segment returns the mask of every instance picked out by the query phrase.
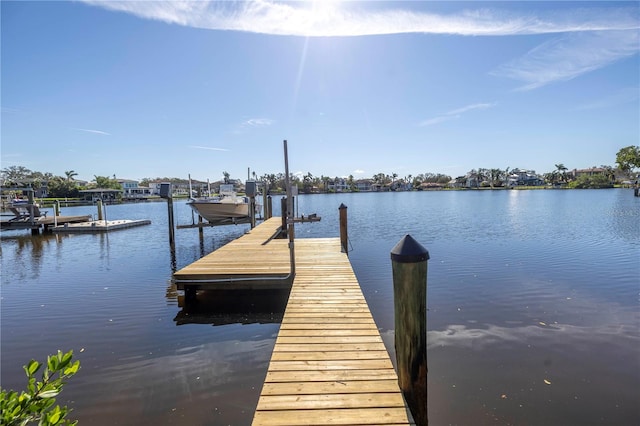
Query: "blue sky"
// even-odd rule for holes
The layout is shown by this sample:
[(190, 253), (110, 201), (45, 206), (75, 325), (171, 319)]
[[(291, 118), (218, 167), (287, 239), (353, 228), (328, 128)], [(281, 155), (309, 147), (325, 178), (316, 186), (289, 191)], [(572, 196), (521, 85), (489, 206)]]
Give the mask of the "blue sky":
[(459, 176), (474, 168), (528, 168), (544, 174), (561, 162), (570, 169), (615, 164), (615, 154), (621, 147), (640, 144), (640, 2), (373, 2), (320, 0), (301, 2), (155, 2), (149, 1), (1, 2), (1, 95), (2, 113), (1, 168), (15, 165), (63, 176), (66, 170), (75, 170), (78, 179), (92, 180), (95, 175), (132, 179), (174, 177), (218, 180), (226, 170), (232, 177), (246, 179), (248, 168), (259, 174), (284, 172), (283, 140), (288, 139), (290, 170), (314, 175), (368, 177), (378, 173), (405, 175), (431, 172)]

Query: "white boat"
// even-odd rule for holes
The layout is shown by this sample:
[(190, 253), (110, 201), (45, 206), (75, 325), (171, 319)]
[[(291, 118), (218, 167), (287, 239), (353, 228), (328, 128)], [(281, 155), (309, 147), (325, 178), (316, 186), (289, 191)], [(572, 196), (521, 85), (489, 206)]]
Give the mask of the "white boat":
[[(209, 222), (217, 222), (227, 220), (232, 220), (246, 218), (250, 218), (250, 202), (248, 197), (242, 196), (238, 196), (234, 190), (232, 184), (221, 184), (220, 189), (219, 196), (192, 198), (187, 203), (194, 211)], [(256, 211), (258, 207), (256, 203)]]

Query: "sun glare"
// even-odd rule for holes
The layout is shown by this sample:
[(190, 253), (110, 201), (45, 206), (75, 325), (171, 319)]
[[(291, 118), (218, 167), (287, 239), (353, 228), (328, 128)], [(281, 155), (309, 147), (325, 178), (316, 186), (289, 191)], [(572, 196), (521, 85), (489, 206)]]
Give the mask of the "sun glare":
[(336, 22), (340, 21), (340, 0), (314, 0), (310, 2), (312, 7), (309, 9), (308, 24), (307, 30), (309, 35), (333, 35), (334, 29)]

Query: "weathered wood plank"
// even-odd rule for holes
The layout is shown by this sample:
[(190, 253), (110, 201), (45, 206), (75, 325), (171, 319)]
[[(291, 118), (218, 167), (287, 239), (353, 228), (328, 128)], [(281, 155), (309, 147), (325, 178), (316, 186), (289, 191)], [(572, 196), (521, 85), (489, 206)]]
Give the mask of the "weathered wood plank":
[(397, 375), (394, 368), (388, 369), (373, 369), (345, 370), (318, 370), (296, 371), (268, 371), (265, 382), (281, 382), (320, 381), (352, 381), (378, 379), (397, 379)]
[(265, 396), (259, 400), (258, 410), (289, 410), (322, 409), (358, 408), (405, 407), (404, 400), (400, 394), (396, 392), (389, 392), (385, 393), (373, 393), (339, 394), (303, 395), (281, 395)]
[(350, 360), (373, 359), (381, 359), (388, 356), (386, 350), (370, 350), (368, 351), (343, 351), (339, 352), (333, 351), (294, 352), (288, 352), (280, 351), (272, 353), (271, 362), (280, 361), (324, 360)]
[(313, 395), (336, 394), (363, 393), (382, 393), (397, 392), (398, 388), (397, 379), (382, 379), (378, 380), (346, 381), (303, 382), (291, 382), (265, 383), (262, 390), (262, 395)]
[(303, 337), (311, 335), (318, 337), (341, 336), (339, 337), (358, 336), (379, 336), (379, 333), (377, 329), (369, 326), (370, 327), (355, 329), (352, 328), (346, 329), (337, 328), (339, 329), (330, 328), (332, 329), (321, 328), (309, 329), (294, 329), (290, 328), (280, 329), (279, 336), (284, 337)]
[(314, 344), (313, 347), (303, 344), (299, 344), (281, 343), (274, 348), (274, 351), (301, 352), (316, 351), (322, 352), (331, 351), (362, 351), (373, 350), (377, 351), (386, 349), (382, 343), (362, 343), (340, 344)]
[(408, 424), (406, 410), (403, 408), (392, 407), (388, 408), (364, 408), (344, 409), (300, 410), (257, 411), (253, 423), (267, 426), (286, 425), (292, 426), (303, 425), (385, 425)]
[(393, 369), (390, 359), (380, 359), (342, 359), (320, 360), (284, 361), (271, 360), (270, 371), (305, 371), (310, 369), (318, 371), (341, 370), (355, 370), (378, 369)]

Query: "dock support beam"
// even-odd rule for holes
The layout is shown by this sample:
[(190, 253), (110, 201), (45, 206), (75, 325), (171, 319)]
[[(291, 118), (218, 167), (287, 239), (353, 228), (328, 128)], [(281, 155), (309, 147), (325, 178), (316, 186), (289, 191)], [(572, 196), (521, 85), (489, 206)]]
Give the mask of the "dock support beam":
[(427, 343), (426, 334), (427, 326), (426, 311), (427, 289), (427, 262), (429, 258), (429, 252), (409, 235), (405, 235), (391, 251), (394, 294), (395, 324), (395, 346), (397, 362), (399, 387), (403, 393), (417, 425), (424, 426), (428, 425), (427, 410)]
[(348, 253), (348, 238), (347, 215), (347, 207), (342, 202), (339, 208), (339, 215), (340, 231), (341, 251), (344, 253)]

